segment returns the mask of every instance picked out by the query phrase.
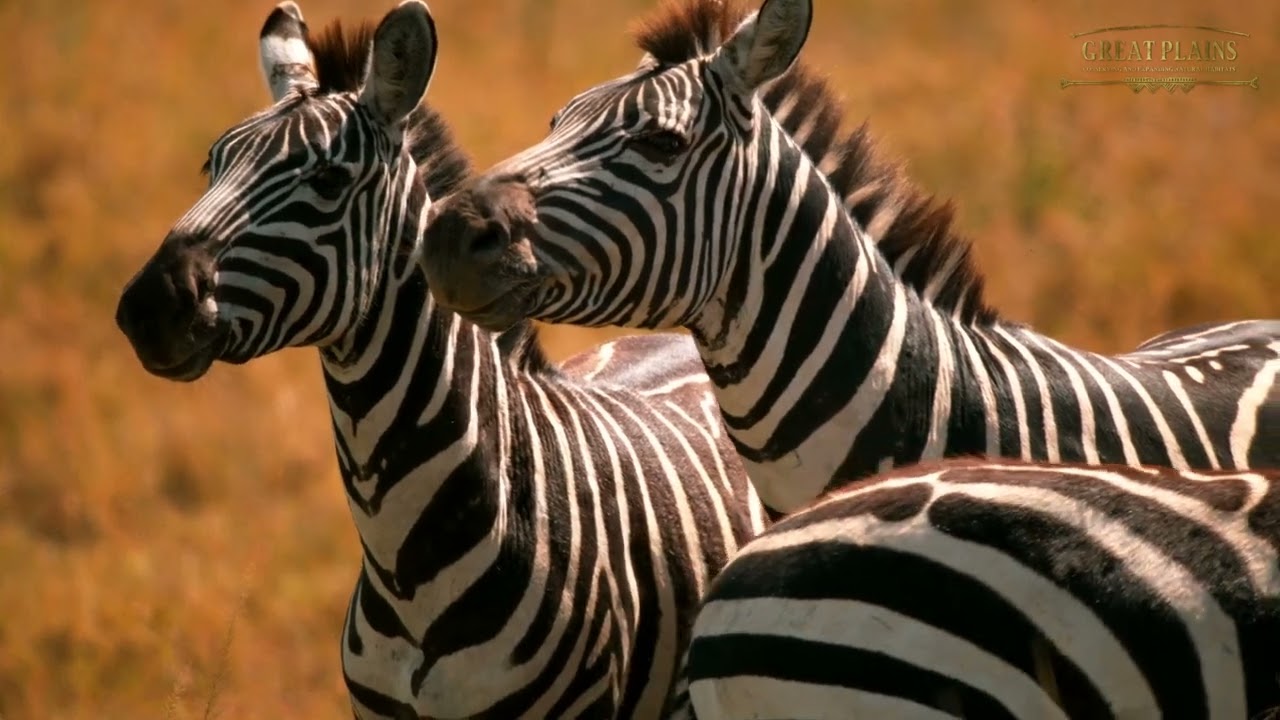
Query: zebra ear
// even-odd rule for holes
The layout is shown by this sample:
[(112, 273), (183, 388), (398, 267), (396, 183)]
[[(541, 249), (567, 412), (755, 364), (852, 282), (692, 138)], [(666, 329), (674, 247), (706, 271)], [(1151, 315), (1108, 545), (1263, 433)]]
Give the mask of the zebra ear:
[(298, 5), (291, 0), (286, 0), (275, 7), (261, 28), (259, 41), (261, 67), (274, 101), (278, 101), (294, 88), (309, 89), (317, 86), (312, 54), (307, 43), (307, 28)]
[(424, 96), (435, 67), (437, 50), (437, 37), (433, 19), (427, 6), (422, 0), (405, 0), (387, 14), (375, 31), (369, 65), (361, 94), (361, 102), (373, 111), (374, 115), (390, 127), (396, 126), (416, 108)]
[(730, 72), (739, 78), (747, 89), (753, 90), (785, 73), (795, 61), (806, 40), (812, 20), (812, 0), (765, 0), (760, 10), (744, 20), (720, 49), (718, 59), (727, 65)]

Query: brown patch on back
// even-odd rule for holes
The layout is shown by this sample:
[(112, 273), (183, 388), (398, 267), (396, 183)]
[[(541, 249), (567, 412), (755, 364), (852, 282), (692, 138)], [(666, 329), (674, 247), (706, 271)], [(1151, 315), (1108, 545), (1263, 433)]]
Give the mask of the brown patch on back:
[[(807, 123), (811, 129), (800, 141), (805, 153), (825, 171), (835, 193), (841, 197), (854, 221), (871, 235), (900, 280), (923, 297), (933, 284), (931, 302), (936, 307), (965, 322), (985, 325), (995, 322), (998, 314), (984, 301), (982, 276), (972, 259), (971, 242), (953, 229), (954, 211), (953, 205), (919, 189), (907, 178), (900, 164), (884, 159), (864, 124), (851, 132), (841, 132), (844, 111), (829, 82), (801, 61), (760, 92), (763, 103), (793, 137)], [(751, 12), (737, 0), (666, 0), (654, 11), (634, 24), (632, 32), (639, 47), (664, 64), (677, 64), (709, 54), (719, 47)], [(784, 104), (792, 108), (780, 117)]]
[[(1239, 477), (1241, 470), (1193, 470), (1201, 479), (1193, 479), (1169, 467), (1138, 468), (1114, 464), (1092, 465), (1077, 463), (1043, 464), (991, 459), (988, 464), (947, 469), (942, 479), (952, 484), (989, 482), (992, 472), (999, 472), (999, 483), (1049, 489), (1073, 487), (1090, 488), (1116, 496), (1125, 496), (1128, 492), (1097, 477), (1100, 472), (1119, 476), (1133, 483), (1167, 490), (1192, 499), (1219, 512), (1233, 513), (1242, 511), (1249, 497), (1250, 485)], [(1071, 471), (1086, 473), (1081, 475)]]
[(883, 522), (902, 522), (918, 515), (925, 509), (933, 496), (933, 486), (924, 482), (889, 488), (876, 488), (878, 478), (857, 482), (821, 497), (782, 518), (779, 524), (783, 526), (815, 524), (827, 520), (840, 520), (868, 513)]

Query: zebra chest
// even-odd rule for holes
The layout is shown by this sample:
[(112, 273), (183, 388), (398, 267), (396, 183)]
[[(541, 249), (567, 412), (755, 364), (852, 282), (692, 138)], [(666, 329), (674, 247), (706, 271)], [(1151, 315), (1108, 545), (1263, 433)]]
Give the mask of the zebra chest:
[[(503, 567), (502, 558), (511, 554), (510, 545), (486, 508), (471, 506), (432, 512), (410, 512), (393, 505), (385, 505), (380, 514), (362, 517), (353, 506), (364, 551), (364, 560), (370, 583), (400, 621), (407, 637), (419, 644), (425, 641), (447, 613), (451, 622), (469, 623), (471, 616), (482, 616), (485, 607), (464, 603), (464, 596), (484, 580), (490, 583), (511, 573)], [(502, 581), (501, 597), (515, 593), (510, 581)]]
[[(495, 553), (479, 550), (462, 558), (435, 579), (416, 588), (412, 598), (394, 599), (373, 572), (368, 572), (361, 593), (375, 593), (354, 604), (361, 612), (354, 618), (360, 635), (360, 656), (347, 652), (343, 662), (349, 676), (368, 678), (386, 685), (382, 692), (410, 706), (421, 716), (439, 718), (496, 716), (547, 717), (569, 688), (564, 684), (590, 666), (603, 678), (612, 678), (621, 666), (617, 646), (610, 632), (602, 639), (580, 624), (585, 598), (572, 597), (563, 586), (548, 578), (545, 566), (534, 558), (523, 564), (508, 551)], [(611, 681), (606, 695), (621, 691)], [(398, 622), (388, 623), (383, 614), (396, 616)], [(598, 586), (599, 572), (586, 586)]]

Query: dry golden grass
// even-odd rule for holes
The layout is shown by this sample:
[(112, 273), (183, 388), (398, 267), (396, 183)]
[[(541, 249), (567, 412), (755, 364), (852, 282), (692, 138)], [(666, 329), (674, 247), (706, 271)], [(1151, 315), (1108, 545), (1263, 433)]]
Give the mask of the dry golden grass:
[[(220, 367), (194, 386), (165, 383), (143, 373), (111, 320), (119, 290), (203, 187), (197, 171), (214, 136), (264, 102), (255, 38), (271, 0), (35, 3), (1, 0), (4, 138), (0, 145), (0, 497), (0, 718), (344, 718), (346, 710), (338, 660), (338, 631), (359, 556), (335, 468), (317, 360), (311, 351), (288, 351), (241, 368)], [(1280, 261), (1280, 60), (1270, 39), (1280, 37), (1280, 4), (1263, 0), (1207, 7), (1195, 0), (1067, 3), (865, 2), (817, 1), (818, 20), (806, 57), (829, 70), (857, 121), (864, 116), (925, 186), (957, 200), (963, 229), (975, 238), (994, 300), (1007, 314), (1089, 348), (1117, 350), (1171, 326), (1223, 318), (1280, 314), (1272, 279)], [(627, 70), (636, 56), (621, 31), (649, 0), (433, 0), (443, 51), (431, 93), (479, 164), (487, 164), (539, 138), (552, 111), (577, 89)], [(1056, 79), (1077, 67), (1070, 32), (1111, 23), (1205, 22), (1254, 33), (1242, 60), (1261, 75), (1262, 90), (1204, 88), (1187, 95), (1133, 95), (1123, 88), (1059, 90)], [(380, 15), (379, 3), (303, 0), (311, 22)], [(545, 336), (557, 357), (597, 340), (602, 334), (556, 328)]]

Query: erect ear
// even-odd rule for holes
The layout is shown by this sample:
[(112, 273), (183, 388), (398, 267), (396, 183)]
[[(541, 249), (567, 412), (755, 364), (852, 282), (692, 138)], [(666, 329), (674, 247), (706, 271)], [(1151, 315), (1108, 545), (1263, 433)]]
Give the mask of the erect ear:
[(384, 17), (375, 31), (371, 55), (360, 99), (387, 127), (397, 126), (422, 100), (434, 70), (437, 46), (435, 25), (427, 5), (421, 0), (405, 0)]
[(275, 7), (266, 20), (260, 32), (260, 59), (262, 69), (274, 101), (278, 101), (294, 88), (313, 88), (317, 86), (312, 54), (307, 44), (307, 28), (298, 5), (291, 0), (286, 0)]
[(717, 59), (750, 90), (755, 90), (765, 83), (782, 75), (795, 61), (806, 40), (812, 20), (812, 0), (765, 0), (760, 10), (744, 20), (719, 50)]

